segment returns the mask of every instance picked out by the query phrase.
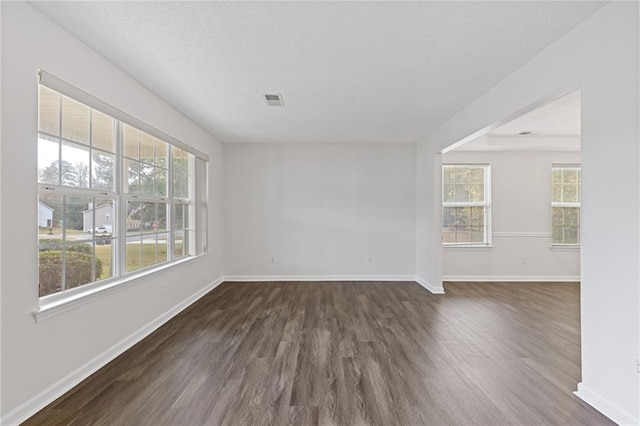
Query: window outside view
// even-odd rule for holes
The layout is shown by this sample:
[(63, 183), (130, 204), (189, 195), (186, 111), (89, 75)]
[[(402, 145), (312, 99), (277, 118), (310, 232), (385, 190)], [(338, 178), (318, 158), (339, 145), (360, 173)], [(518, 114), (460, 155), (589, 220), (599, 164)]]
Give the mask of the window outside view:
[[(189, 227), (194, 203), (194, 155), (40, 85), (38, 148), (38, 180), (40, 184), (38, 212), (39, 264), (39, 296), (46, 296), (87, 284), (125, 275), (128, 272), (194, 254), (194, 246), (190, 244), (195, 230)], [(126, 232), (124, 245), (120, 240), (119, 229)]]
[(443, 244), (488, 244), (487, 235), (489, 197), (487, 196), (489, 167), (485, 165), (443, 165), (443, 193), (442, 240)]
[(578, 245), (580, 242), (580, 220), (581, 198), (581, 171), (579, 167), (575, 166), (554, 166), (552, 169), (552, 243), (558, 245)]

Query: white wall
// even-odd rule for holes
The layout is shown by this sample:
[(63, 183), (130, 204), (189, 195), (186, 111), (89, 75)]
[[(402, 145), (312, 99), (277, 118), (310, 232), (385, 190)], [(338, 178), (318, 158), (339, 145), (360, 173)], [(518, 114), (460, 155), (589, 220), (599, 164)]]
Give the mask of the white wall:
[(435, 175), (434, 156), (445, 148), (537, 102), (581, 88), (582, 104), (582, 171), (583, 185), (581, 267), (582, 377), (578, 395), (621, 424), (636, 424), (640, 422), (640, 385), (634, 362), (640, 350), (640, 319), (639, 220), (640, 214), (639, 71), (638, 3), (613, 3), (606, 6), (499, 84), (479, 98), (418, 144), (418, 275), (433, 284), (442, 282), (438, 254), (442, 252), (438, 233), (439, 221), (435, 219), (433, 190)]
[[(415, 277), (415, 144), (226, 144), (225, 149), (225, 276), (262, 277)], [(369, 255), (373, 259), (369, 265), (364, 261)]]
[[(222, 276), (221, 224), (222, 176), (222, 146), (209, 135), (150, 92), (25, 3), (2, 2), (2, 142), (1, 146), (2, 218), (1, 324), (2, 330), (2, 419), (9, 424), (38, 409), (43, 400), (31, 400), (33, 396), (55, 397), (58, 391), (73, 381), (71, 376), (77, 369), (108, 351), (112, 347)], [(38, 309), (37, 224), (36, 146), (37, 138), (37, 86), (36, 71), (42, 68), (152, 126), (210, 155), (209, 204), (209, 254), (148, 279), (143, 280), (39, 323), (35, 323), (31, 313)], [(58, 390), (49, 388), (62, 378)], [(163, 296), (159, 295), (159, 285), (165, 285)]]
[(580, 257), (579, 248), (551, 248), (551, 164), (580, 164), (580, 152), (474, 152), (452, 151), (442, 155), (443, 163), (474, 163), (491, 165), (491, 211), (492, 247), (487, 248), (443, 247), (443, 281), (555, 281), (578, 280), (580, 273)]

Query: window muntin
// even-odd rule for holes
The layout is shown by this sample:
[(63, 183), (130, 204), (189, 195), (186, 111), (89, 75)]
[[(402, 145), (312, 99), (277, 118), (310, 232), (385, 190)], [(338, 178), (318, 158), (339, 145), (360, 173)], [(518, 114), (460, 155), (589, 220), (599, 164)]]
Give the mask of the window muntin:
[(579, 166), (573, 165), (565, 166), (552, 166), (552, 245), (580, 245), (580, 240), (581, 193), (581, 170)]
[[(195, 190), (195, 155), (44, 86), (39, 85), (38, 150), (38, 181), (40, 185), (38, 209), (39, 265), (39, 295), (52, 301), (80, 287), (93, 288), (100, 282), (108, 282), (149, 267), (206, 252), (184, 242), (196, 231), (187, 225), (195, 222), (196, 206), (205, 204), (206, 193)], [(175, 226), (173, 218), (175, 208), (183, 215)], [(176, 192), (173, 188), (175, 183), (181, 186)], [(173, 165), (179, 166), (174, 174)]]
[(442, 224), (442, 241), (444, 245), (490, 245), (489, 221), (490, 195), (490, 188), (489, 179), (490, 169), (488, 165), (474, 165), (452, 164), (443, 166), (442, 172), (443, 176), (442, 197), (443, 201)]

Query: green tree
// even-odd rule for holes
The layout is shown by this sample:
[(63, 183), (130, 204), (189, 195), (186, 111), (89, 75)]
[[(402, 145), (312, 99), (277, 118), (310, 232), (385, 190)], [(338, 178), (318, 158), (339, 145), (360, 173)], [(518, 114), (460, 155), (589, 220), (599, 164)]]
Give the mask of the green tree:
[[(65, 160), (61, 161), (62, 166), (60, 175), (59, 163), (58, 161), (54, 161), (40, 172), (40, 181), (43, 182), (59, 183), (64, 186), (77, 187), (88, 187), (89, 170), (87, 164), (78, 163), (74, 165), (71, 163)], [(61, 176), (61, 183), (58, 177)]]

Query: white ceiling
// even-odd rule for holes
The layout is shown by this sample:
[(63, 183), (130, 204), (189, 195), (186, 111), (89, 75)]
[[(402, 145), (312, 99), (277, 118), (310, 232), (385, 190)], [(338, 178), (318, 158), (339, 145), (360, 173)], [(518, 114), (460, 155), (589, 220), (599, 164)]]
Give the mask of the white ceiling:
[[(57, 2), (35, 2), (34, 6), (224, 142), (415, 142), (499, 82), (602, 6), (603, 2), (477, 2)], [(268, 107), (263, 97), (265, 93), (283, 93), (285, 107)]]
[[(581, 119), (581, 92), (578, 90), (536, 109), (494, 129), (486, 135), (475, 139), (457, 148), (456, 151), (501, 151), (508, 150), (541, 151), (580, 151)], [(521, 132), (533, 132), (528, 135), (520, 135)]]
[(494, 136), (513, 136), (518, 135), (522, 132), (531, 132), (535, 135), (540, 136), (580, 136), (581, 98), (581, 92), (578, 90), (562, 97), (548, 104), (536, 109), (497, 128), (490, 132), (489, 135)]

